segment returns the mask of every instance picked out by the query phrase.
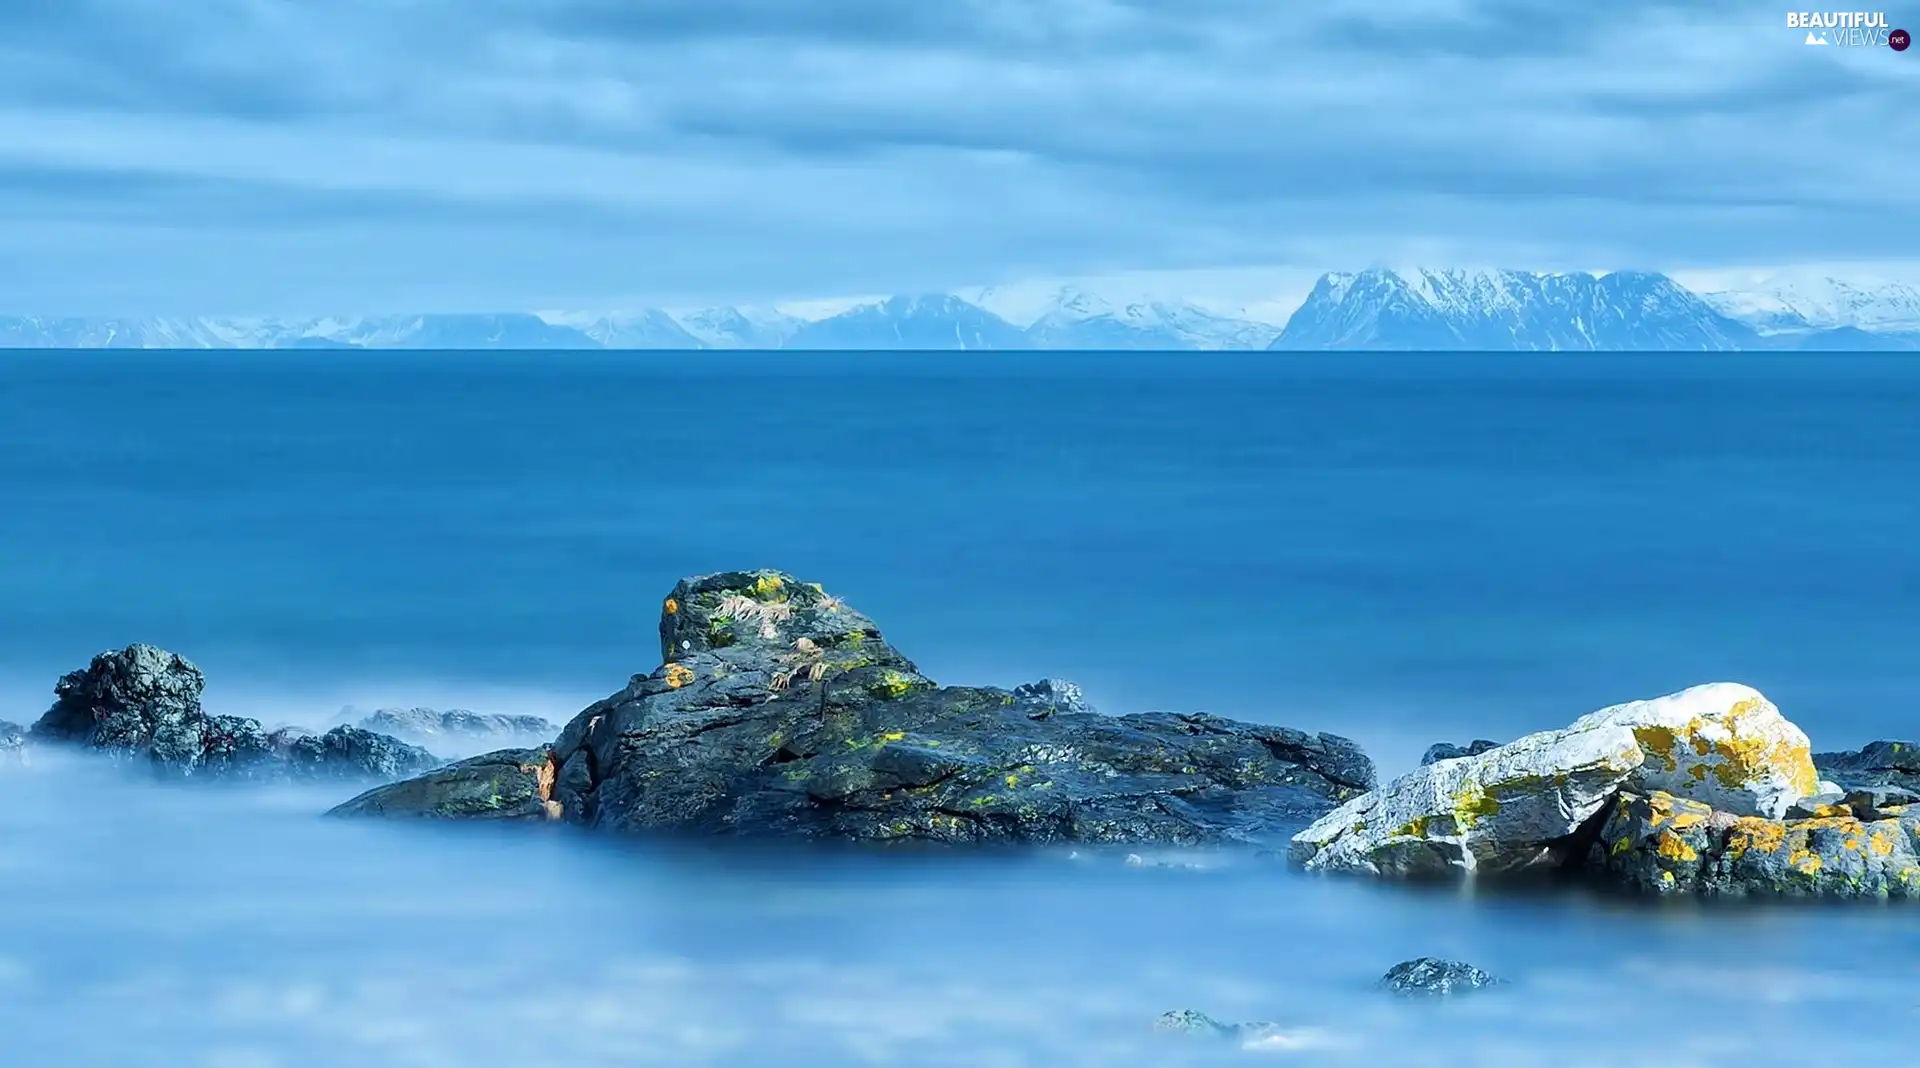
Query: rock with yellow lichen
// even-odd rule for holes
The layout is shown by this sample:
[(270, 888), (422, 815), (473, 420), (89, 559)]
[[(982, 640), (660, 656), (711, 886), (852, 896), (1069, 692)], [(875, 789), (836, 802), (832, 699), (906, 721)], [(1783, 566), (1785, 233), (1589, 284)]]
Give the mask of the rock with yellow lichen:
[(552, 800), (557, 770), (549, 748), (501, 750), (450, 764), (421, 776), (375, 788), (331, 810), (331, 816), (393, 816), (435, 819), (549, 820), (561, 817), (560, 806)]
[(1580, 833), (1646, 759), (1636, 736), (1625, 726), (1537, 733), (1473, 756), (1442, 760), (1421, 767), (1383, 787), (1344, 804), (1292, 838), (1290, 861), (1310, 871), (1349, 872), (1396, 878), (1425, 879), (1504, 875), (1555, 868), (1586, 851)]
[[(1147, 843), (1268, 842), (1375, 784), (1372, 763), (1343, 738), (1194, 714), (1102, 715), (1087, 708), (1072, 685), (1055, 679), (1016, 690), (936, 685), (885, 640), (873, 621), (819, 587), (775, 571), (741, 571), (683, 579), (660, 604), (661, 665), (573, 718), (551, 748), (550, 802), (571, 822), (610, 830), (912, 842), (1086, 842)], [(407, 814), (407, 805), (439, 805), (443, 790), (404, 783), (350, 803), (366, 814)], [(471, 773), (449, 769), (418, 782), (450, 784)]]
[(1648, 795), (1622, 794), (1614, 803), (1589, 857), (1592, 869), (1626, 888), (1658, 895), (1743, 896), (1891, 899), (1920, 898), (1920, 819), (1863, 805), (1839, 805), (1810, 818), (1779, 820), (1728, 813), (1691, 800), (1656, 791)]
[(1818, 780), (1807, 736), (1758, 691), (1740, 684), (1722, 682), (1697, 686), (1666, 696), (1614, 705), (1582, 717), (1570, 726), (1571, 730), (1626, 727), (1637, 736), (1646, 758), (1634, 773), (1627, 787), (1641, 793), (1663, 791), (1737, 814), (1782, 818), (1793, 803), (1818, 791)]

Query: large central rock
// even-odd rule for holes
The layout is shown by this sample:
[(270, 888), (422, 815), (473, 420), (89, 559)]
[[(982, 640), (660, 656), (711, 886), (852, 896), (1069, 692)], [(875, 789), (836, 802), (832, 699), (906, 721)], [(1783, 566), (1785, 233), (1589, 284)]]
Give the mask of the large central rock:
[(875, 840), (1145, 842), (1265, 841), (1372, 787), (1373, 764), (1347, 739), (1196, 714), (1151, 713), (1113, 717), (1087, 710), (1069, 684), (1050, 682), (1017, 690), (938, 686), (884, 640), (872, 621), (821, 589), (776, 571), (729, 572), (681, 581), (661, 606), (661, 666), (573, 718), (547, 753), (518, 752), (470, 762), (365, 794), (336, 810), (344, 814), (444, 816), (560, 814), (575, 823), (610, 829)]

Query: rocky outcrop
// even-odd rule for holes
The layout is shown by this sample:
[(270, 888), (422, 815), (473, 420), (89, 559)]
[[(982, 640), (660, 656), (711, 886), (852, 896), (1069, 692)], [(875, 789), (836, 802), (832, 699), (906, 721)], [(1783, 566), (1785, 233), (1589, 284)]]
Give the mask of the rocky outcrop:
[(1154, 1030), (1164, 1034), (1231, 1042), (1245, 1048), (1258, 1048), (1285, 1037), (1285, 1033), (1278, 1024), (1268, 1021), (1224, 1023), (1196, 1010), (1181, 1009), (1164, 1013), (1155, 1020)]
[(1920, 743), (1892, 741), (1875, 741), (1855, 752), (1833, 752), (1814, 755), (1813, 761), (1820, 774), (1844, 789), (1871, 787), (1897, 787), (1909, 790), (1920, 790)]
[(1645, 759), (1638, 740), (1627, 726), (1610, 726), (1534, 734), (1476, 756), (1437, 761), (1342, 805), (1292, 838), (1290, 861), (1310, 871), (1354, 872), (1398, 878), (1423, 879), (1505, 875), (1558, 867), (1586, 850), (1578, 832), (1601, 810)]
[(1431, 957), (1422, 957), (1396, 964), (1379, 981), (1383, 988), (1400, 995), (1428, 997), (1444, 997), (1497, 985), (1500, 981), (1487, 972), (1466, 963)]
[(360, 720), (356, 726), (363, 730), (386, 735), (429, 748), (442, 741), (462, 745), (493, 739), (529, 741), (549, 741), (558, 733), (558, 727), (542, 717), (530, 715), (483, 714), (459, 709), (439, 711), (425, 708), (380, 709)]
[(1863, 793), (1856, 802), (1837, 805), (1809, 818), (1779, 820), (1731, 814), (1688, 799), (1659, 792), (1648, 795), (1622, 794), (1615, 802), (1592, 854), (1595, 866), (1626, 887), (1653, 894), (1851, 898), (1920, 898), (1920, 819), (1907, 815), (1904, 805), (1882, 804), (1886, 799)]
[[(1373, 765), (1354, 743), (1342, 738), (1195, 714), (1151, 713), (1112, 717), (1090, 711), (1070, 684), (1052, 681), (1018, 689), (938, 686), (885, 640), (874, 622), (818, 587), (774, 571), (732, 572), (682, 580), (661, 605), (661, 666), (574, 717), (551, 748), (553, 800), (570, 822), (609, 830), (930, 842), (1255, 842), (1269, 839), (1374, 786)], [(446, 798), (478, 781), (448, 769), (414, 785), (387, 786), (338, 810), (390, 814), (447, 807)], [(487, 779), (519, 792), (526, 784), (517, 772)], [(545, 819), (544, 811), (504, 801), (502, 807)], [(523, 761), (502, 755), (493, 766)]]
[(1702, 802), (1732, 813), (1781, 818), (1793, 802), (1817, 791), (1818, 781), (1807, 736), (1758, 691), (1736, 683), (1712, 683), (1657, 698), (1611, 706), (1578, 719), (1569, 730), (1627, 727), (1639, 741), (1646, 756), (1628, 786), (1640, 793), (1660, 791)]
[(18, 725), (5, 721), (0, 721), (0, 767), (25, 762), (26, 732)]
[(1445, 742), (1432, 744), (1425, 752), (1420, 762), (1422, 767), (1443, 760), (1457, 759), (1477, 755), (1498, 747), (1501, 743), (1484, 739), (1476, 739), (1464, 747)]
[(552, 796), (556, 767), (548, 748), (500, 751), (456, 762), (422, 776), (372, 790), (332, 810), (335, 816), (388, 816), (435, 819), (559, 819), (562, 813)]
[(419, 773), (440, 763), (430, 753), (388, 737), (343, 726), (318, 737), (297, 730), (269, 733), (253, 718), (206, 714), (200, 705), (205, 679), (200, 669), (182, 657), (150, 645), (137, 645), (96, 655), (88, 667), (65, 675), (55, 687), (56, 702), (30, 729), (35, 740), (84, 746), (124, 759), (144, 761), (163, 774), (247, 779), (386, 778)]

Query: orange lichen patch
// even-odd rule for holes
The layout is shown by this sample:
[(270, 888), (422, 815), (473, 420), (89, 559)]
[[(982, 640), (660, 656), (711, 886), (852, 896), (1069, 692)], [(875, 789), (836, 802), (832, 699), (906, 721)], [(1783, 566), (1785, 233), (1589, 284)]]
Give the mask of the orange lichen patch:
[(669, 597), (663, 602), (663, 613), (670, 615), (677, 614), (680, 605), (676, 599)]
[(1892, 835), (1883, 828), (1877, 826), (1869, 832), (1869, 847), (1872, 853), (1878, 856), (1888, 856), (1894, 851), (1895, 843)]
[(1738, 859), (1750, 851), (1769, 853), (1776, 852), (1785, 844), (1786, 828), (1783, 823), (1759, 817), (1741, 817), (1736, 819), (1728, 837), (1727, 854), (1730, 859)]
[(1812, 811), (1814, 818), (1846, 818), (1852, 816), (1852, 809), (1844, 804), (1820, 804), (1813, 807)]
[(683, 665), (677, 663), (666, 666), (664, 680), (670, 688), (680, 688), (694, 681), (695, 675), (693, 671)]
[(1694, 764), (1688, 770), (1689, 775), (1697, 782), (1704, 782), (1709, 770), (1707, 764)]
[(1674, 751), (1679, 742), (1679, 736), (1674, 729), (1662, 726), (1651, 725), (1632, 728), (1636, 741), (1649, 753), (1660, 758), (1665, 764), (1668, 771), (1677, 770), (1678, 764), (1674, 757)]
[(1824, 864), (1823, 858), (1807, 849), (1796, 849), (1789, 856), (1789, 866), (1805, 874), (1812, 875), (1818, 873), (1822, 868)]
[(1655, 836), (1655, 852), (1663, 859), (1674, 862), (1690, 862), (1698, 859), (1697, 851), (1671, 830), (1661, 832)]
[(522, 772), (535, 776), (535, 794), (547, 819), (556, 820), (563, 818), (563, 808), (559, 802), (552, 798), (559, 768), (552, 752), (548, 751), (545, 760), (537, 764), (523, 764), (519, 766)]

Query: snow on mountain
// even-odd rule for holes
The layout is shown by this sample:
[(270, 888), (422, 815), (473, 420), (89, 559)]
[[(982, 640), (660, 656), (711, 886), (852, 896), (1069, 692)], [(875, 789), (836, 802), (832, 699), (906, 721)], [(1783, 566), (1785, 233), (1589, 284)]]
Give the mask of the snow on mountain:
[(1770, 272), (1700, 294), (1703, 300), (1723, 314), (1767, 334), (1848, 327), (1871, 332), (1920, 332), (1920, 287), (1908, 282), (1883, 279), (1844, 280), (1812, 272)]
[(677, 317), (680, 325), (703, 345), (714, 348), (770, 349), (783, 347), (791, 336), (808, 321), (771, 308), (725, 306), (683, 313)]
[(612, 349), (647, 349), (688, 350), (702, 347), (700, 340), (665, 310), (644, 309), (640, 311), (613, 313), (575, 312), (542, 312), (539, 317), (550, 325), (576, 330), (592, 341), (596, 347)]
[(1131, 349), (1154, 350), (1263, 348), (1277, 336), (1279, 330), (1266, 324), (1219, 316), (1185, 300), (1139, 301), (1119, 303), (1074, 287), (1063, 287), (1026, 330), (1027, 339), (1036, 348), (1098, 350)]
[(471, 350), (484, 349), (592, 349), (600, 346), (574, 327), (551, 324), (533, 313), (511, 314), (434, 314), (319, 320), (305, 327), (293, 340), (320, 341), (366, 348)]
[(921, 296), (895, 296), (876, 303), (864, 304), (799, 327), (787, 341), (788, 348), (869, 350), (878, 349), (936, 350), (985, 349), (1017, 349), (1030, 347), (1022, 330), (978, 305), (949, 294)]
[(1727, 350), (1752, 342), (1752, 331), (1723, 315), (1665, 275), (1644, 272), (1546, 273), (1499, 270), (1372, 270), (1324, 275), (1270, 347), (1279, 349), (1516, 350)]

